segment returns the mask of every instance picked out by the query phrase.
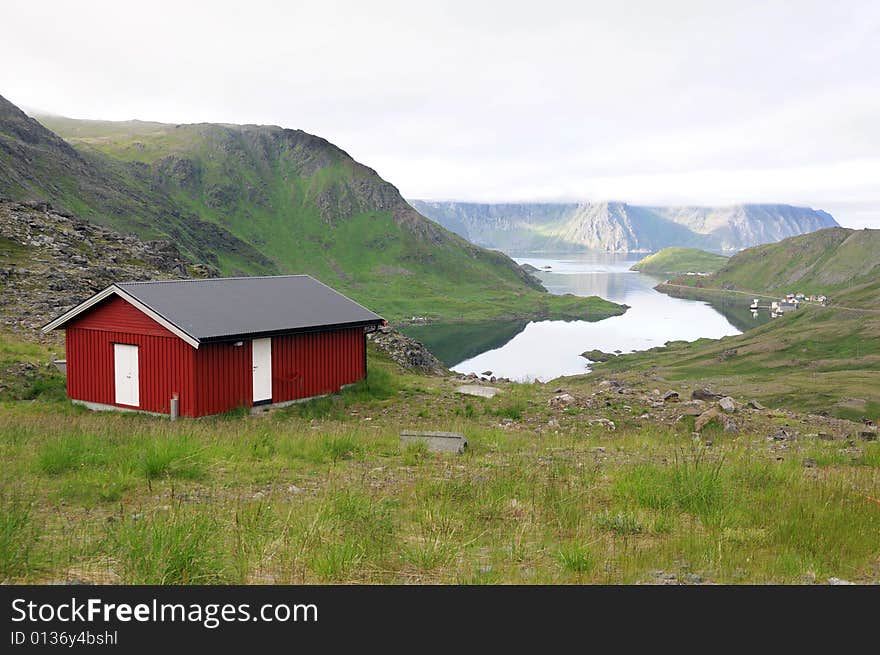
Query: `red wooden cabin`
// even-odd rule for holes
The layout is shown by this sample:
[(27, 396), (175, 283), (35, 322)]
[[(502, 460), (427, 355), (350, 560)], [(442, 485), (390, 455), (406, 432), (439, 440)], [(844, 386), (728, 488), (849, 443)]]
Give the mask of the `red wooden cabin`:
[(307, 275), (234, 278), (118, 283), (103, 290), (46, 325), (42, 330), (66, 329), (67, 397), (95, 409), (116, 408), (170, 414), (174, 397), (180, 415), (194, 417), (220, 413), (237, 407), (284, 403), (330, 393), (366, 377), (366, 334), (384, 321), (379, 316)]

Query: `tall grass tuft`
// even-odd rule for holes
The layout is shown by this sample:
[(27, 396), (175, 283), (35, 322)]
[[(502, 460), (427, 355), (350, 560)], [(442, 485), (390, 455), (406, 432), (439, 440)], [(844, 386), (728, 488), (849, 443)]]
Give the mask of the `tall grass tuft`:
[(33, 526), (30, 507), (27, 503), (18, 498), (4, 498), (2, 500), (2, 511), (0, 511), (0, 579), (5, 580), (25, 573), (32, 569), (34, 564), (33, 559), (37, 537), (37, 533)]
[(50, 475), (60, 475), (82, 467), (102, 466), (106, 463), (107, 455), (99, 439), (93, 436), (75, 433), (54, 438), (43, 445), (37, 453), (37, 468), (43, 473)]
[(202, 479), (206, 474), (203, 453), (195, 442), (184, 436), (163, 437), (158, 436), (147, 443), (141, 456), (139, 466), (141, 473), (150, 480), (165, 477), (192, 480)]
[(187, 584), (216, 584), (232, 582), (231, 570), (222, 556), (222, 546), (218, 537), (223, 532), (217, 520), (211, 513), (197, 512), (188, 512), (179, 507), (144, 518), (121, 521), (110, 537), (120, 560), (122, 580), (128, 584), (157, 584), (164, 585)]
[(576, 541), (575, 543), (566, 544), (559, 548), (556, 554), (556, 558), (561, 568), (565, 571), (582, 574), (586, 574), (595, 570), (597, 565), (597, 560), (589, 548), (585, 545)]
[(663, 511), (677, 509), (697, 515), (707, 519), (720, 509), (725, 499), (725, 482), (721, 474), (724, 460), (712, 461), (707, 458), (704, 450), (700, 449), (689, 453), (677, 453), (673, 465), (641, 464), (624, 471), (615, 481), (615, 493), (629, 500), (633, 500), (642, 506)]
[(344, 459), (349, 459), (359, 451), (360, 447), (357, 441), (351, 435), (341, 435), (327, 438), (323, 441), (323, 450), (333, 463)]
[(343, 398), (349, 402), (363, 402), (373, 400), (384, 400), (395, 396), (399, 389), (399, 383), (397, 379), (392, 373), (385, 369), (375, 367), (370, 369), (367, 377), (342, 391)]
[(635, 515), (631, 513), (618, 512), (613, 514), (607, 510), (594, 517), (597, 527), (604, 531), (613, 532), (619, 535), (631, 535), (643, 532), (643, 527)]

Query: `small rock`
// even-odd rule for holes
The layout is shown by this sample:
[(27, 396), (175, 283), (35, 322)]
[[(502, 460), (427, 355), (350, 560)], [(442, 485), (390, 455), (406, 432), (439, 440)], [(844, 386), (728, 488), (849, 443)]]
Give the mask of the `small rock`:
[(680, 396), (677, 391), (670, 390), (663, 395), (663, 402), (680, 402)]
[(488, 377), (493, 375), (493, 373), (491, 370), (487, 370), (482, 373), (483, 376), (487, 376)]
[(703, 582), (703, 578), (700, 575), (692, 573), (688, 573), (683, 576), (684, 582), (690, 584), (699, 584)]
[(295, 485), (289, 485), (287, 489), (288, 493), (294, 493), (294, 494), (302, 492), (302, 488), (299, 487)]
[(727, 413), (731, 413), (736, 411), (736, 405), (734, 399), (731, 397), (727, 396), (722, 398), (718, 401), (718, 405), (723, 411)]
[(828, 585), (854, 585), (853, 582), (835, 577), (828, 578)]
[(601, 425), (609, 431), (613, 431), (617, 428), (614, 422), (608, 419), (604, 418), (597, 418), (589, 420), (589, 425)]
[(764, 410), (767, 408), (761, 404), (761, 403), (754, 399), (753, 399), (748, 402), (747, 406), (751, 409), (758, 410)]

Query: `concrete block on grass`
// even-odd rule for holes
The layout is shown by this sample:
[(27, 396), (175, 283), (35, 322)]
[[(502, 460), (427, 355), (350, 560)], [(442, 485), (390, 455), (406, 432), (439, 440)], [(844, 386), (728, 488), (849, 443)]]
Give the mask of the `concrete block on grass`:
[(459, 454), (463, 453), (467, 447), (468, 443), (466, 437), (462, 434), (450, 432), (433, 432), (411, 431), (402, 431), (400, 434), (400, 440), (401, 448), (404, 448), (410, 444), (424, 443), (429, 451), (434, 452), (451, 452)]

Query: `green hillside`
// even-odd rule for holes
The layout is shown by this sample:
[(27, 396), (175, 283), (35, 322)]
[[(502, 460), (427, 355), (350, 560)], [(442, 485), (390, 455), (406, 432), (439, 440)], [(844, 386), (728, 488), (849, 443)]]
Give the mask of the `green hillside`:
[(0, 195), (16, 200), (45, 200), (62, 209), (123, 232), (132, 232), (144, 239), (166, 239), (175, 243), (190, 261), (215, 265), (224, 274), (309, 273), (396, 321), (412, 315), (464, 320), (506, 317), (600, 318), (625, 311), (622, 307), (597, 298), (579, 299), (551, 296), (507, 256), (479, 248), (421, 216), (402, 199), (397, 189), (328, 141), (304, 132), (271, 126), (84, 121), (56, 117), (44, 118), (45, 127), (0, 97)]
[(875, 420), (880, 419), (880, 314), (814, 306), (810, 305), (741, 334), (717, 340), (701, 339), (694, 342), (673, 342), (668, 346), (618, 357), (595, 368), (602, 375), (630, 375), (635, 379), (643, 379), (646, 374), (655, 380), (674, 385), (686, 382), (744, 398), (756, 398), (769, 407), (784, 407), (798, 411), (827, 414), (853, 420), (865, 417)]
[(859, 230), (832, 228), (745, 250), (735, 255), (712, 276), (680, 276), (657, 288), (670, 294), (705, 299), (724, 294), (738, 299), (744, 312), (753, 293), (777, 296), (788, 292), (830, 296), (831, 302), (827, 308), (811, 303), (737, 336), (716, 340), (702, 339), (692, 343), (678, 342), (644, 352), (619, 357), (601, 366), (601, 372), (642, 377), (648, 375), (672, 384), (688, 382), (744, 397), (753, 397), (770, 406), (778, 406), (848, 418), (880, 418), (880, 230)]
[(832, 228), (787, 239), (778, 243), (750, 248), (735, 255), (714, 275), (703, 278), (677, 278), (674, 283), (703, 287), (777, 294), (799, 292), (808, 295), (827, 295), (837, 305), (868, 309), (880, 309), (880, 230)]
[(725, 256), (693, 248), (669, 247), (646, 257), (631, 267), (631, 270), (655, 274), (681, 274), (689, 272), (715, 272), (725, 264), (728, 258)]

